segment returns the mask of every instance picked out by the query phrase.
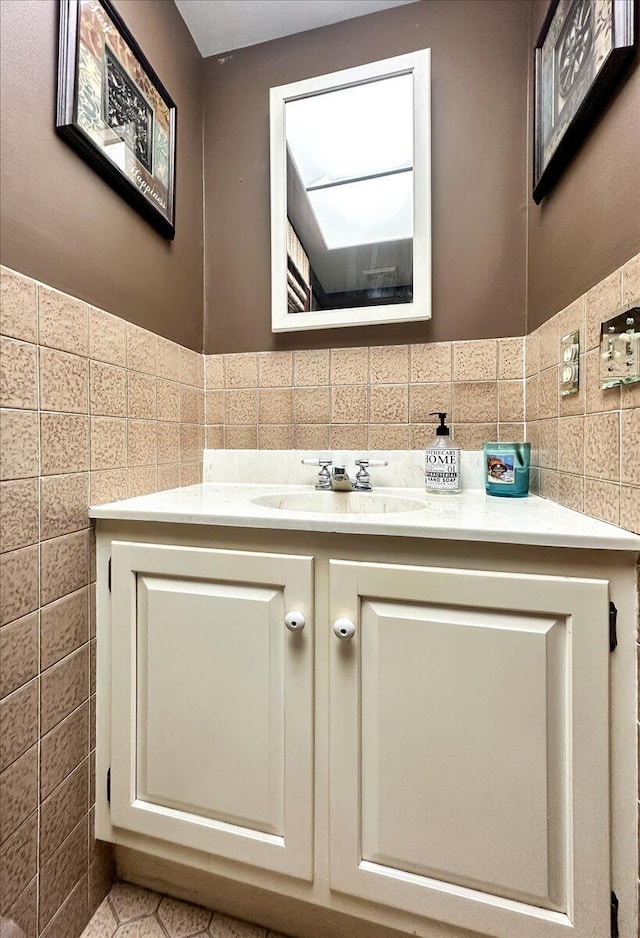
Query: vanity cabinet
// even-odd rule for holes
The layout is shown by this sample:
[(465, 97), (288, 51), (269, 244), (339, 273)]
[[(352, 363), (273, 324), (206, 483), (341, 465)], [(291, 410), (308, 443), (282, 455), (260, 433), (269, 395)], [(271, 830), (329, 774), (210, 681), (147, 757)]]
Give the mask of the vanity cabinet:
[[(636, 907), (627, 872), (638, 859), (631, 831), (638, 818), (624, 787), (636, 762), (622, 744), (634, 722), (613, 712), (630, 686), (628, 675), (611, 677), (609, 601), (632, 616), (633, 563), (622, 554), (441, 543), (283, 531), (213, 531), (203, 526), (104, 521), (98, 525), (98, 776), (110, 772), (110, 804), (98, 784), (97, 835), (120, 845), (119, 866), (124, 876), (152, 886), (171, 882), (174, 893), (303, 937), (413, 934), (425, 938), (604, 938), (610, 933), (611, 889)], [(240, 905), (223, 906), (230, 881), (247, 890)], [(284, 620), (291, 610), (303, 613), (304, 629), (289, 631)], [(353, 622), (353, 634), (341, 638), (332, 627), (339, 618)], [(327, 910), (354, 924), (333, 929)], [(619, 779), (610, 774), (610, 753), (618, 764)]]

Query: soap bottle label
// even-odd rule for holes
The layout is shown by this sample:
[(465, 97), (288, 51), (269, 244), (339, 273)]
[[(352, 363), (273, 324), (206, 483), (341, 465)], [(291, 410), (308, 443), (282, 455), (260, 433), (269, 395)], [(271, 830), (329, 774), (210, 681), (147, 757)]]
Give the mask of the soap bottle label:
[(514, 456), (502, 453), (501, 455), (486, 453), (487, 482), (494, 484), (505, 485), (511, 485), (515, 483), (514, 460)]
[(460, 457), (460, 449), (429, 448), (425, 452), (425, 481), (427, 489), (455, 490), (459, 489)]

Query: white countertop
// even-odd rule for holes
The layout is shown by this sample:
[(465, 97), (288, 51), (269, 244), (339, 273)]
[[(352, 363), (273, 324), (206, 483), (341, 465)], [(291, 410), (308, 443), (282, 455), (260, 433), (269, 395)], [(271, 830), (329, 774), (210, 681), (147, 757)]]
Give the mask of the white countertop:
[[(241, 527), (443, 539), (557, 547), (570, 547), (640, 551), (640, 537), (616, 526), (599, 521), (534, 495), (518, 499), (490, 497), (479, 489), (470, 489), (457, 496), (427, 497), (423, 488), (409, 487), (395, 488), (382, 486), (373, 493), (418, 498), (426, 506), (419, 510), (378, 514), (342, 514), (284, 510), (256, 505), (251, 499), (271, 494), (315, 491), (312, 485), (268, 484), (206, 482), (199, 485), (152, 494), (91, 508), (90, 516), (96, 519), (197, 524)], [(350, 493), (348, 498), (366, 498), (368, 494)]]

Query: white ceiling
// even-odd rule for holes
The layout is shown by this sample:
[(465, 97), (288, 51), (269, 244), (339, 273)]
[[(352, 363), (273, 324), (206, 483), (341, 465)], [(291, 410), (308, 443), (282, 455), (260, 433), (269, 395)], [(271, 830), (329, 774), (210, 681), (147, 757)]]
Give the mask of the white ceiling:
[(416, 0), (174, 0), (201, 54), (206, 57), (372, 13)]

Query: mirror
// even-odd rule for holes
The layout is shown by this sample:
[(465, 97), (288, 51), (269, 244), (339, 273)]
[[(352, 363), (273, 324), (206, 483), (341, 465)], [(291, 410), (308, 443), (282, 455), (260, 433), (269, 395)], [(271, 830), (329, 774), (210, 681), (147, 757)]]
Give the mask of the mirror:
[(271, 89), (270, 96), (271, 142), (272, 331), (277, 332), (430, 319), (431, 311), (430, 145), (430, 70), (429, 49)]

